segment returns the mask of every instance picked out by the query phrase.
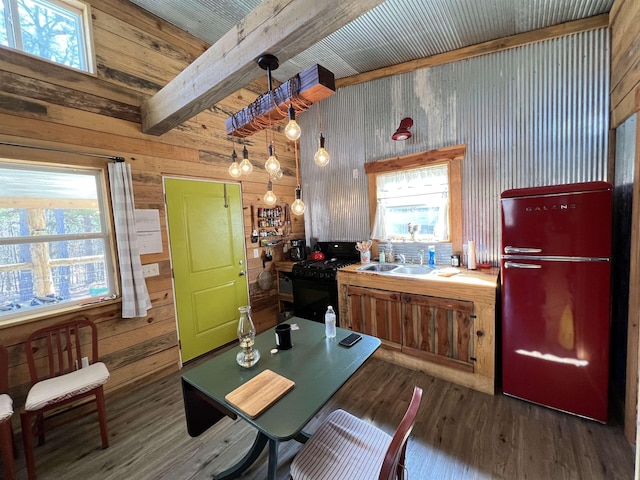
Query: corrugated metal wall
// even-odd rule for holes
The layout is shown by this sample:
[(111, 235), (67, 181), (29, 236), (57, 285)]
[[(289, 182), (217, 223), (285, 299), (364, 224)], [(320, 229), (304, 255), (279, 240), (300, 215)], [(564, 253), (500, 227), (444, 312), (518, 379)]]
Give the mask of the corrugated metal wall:
[[(305, 219), (307, 235), (312, 240), (358, 240), (368, 238), (370, 234), (366, 179), (363, 163), (463, 143), (467, 145), (467, 154), (463, 164), (463, 241), (475, 239), (478, 251), (478, 261), (497, 262), (499, 253), (499, 196), (502, 191), (511, 188), (607, 179), (607, 164), (609, 117), (609, 30), (602, 29), (533, 44), (515, 49), (344, 88), (300, 116), (303, 133), (301, 140), (301, 163), (303, 198), (309, 209)], [(320, 116), (331, 161), (324, 169), (313, 162)], [(389, 138), (405, 115), (414, 118), (413, 138), (404, 142), (394, 142)]]

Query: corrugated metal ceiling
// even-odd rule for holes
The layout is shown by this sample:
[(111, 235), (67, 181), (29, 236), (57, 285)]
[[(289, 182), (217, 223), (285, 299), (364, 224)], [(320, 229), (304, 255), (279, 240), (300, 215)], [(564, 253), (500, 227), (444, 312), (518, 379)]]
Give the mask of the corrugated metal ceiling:
[[(332, 71), (337, 79), (457, 49), (490, 40), (609, 12), (614, 0), (388, 0), (282, 65), (272, 74), (278, 81), (285, 81), (306, 68), (318, 63)], [(256, 0), (130, 0), (135, 4), (205, 41), (213, 44), (261, 2)]]

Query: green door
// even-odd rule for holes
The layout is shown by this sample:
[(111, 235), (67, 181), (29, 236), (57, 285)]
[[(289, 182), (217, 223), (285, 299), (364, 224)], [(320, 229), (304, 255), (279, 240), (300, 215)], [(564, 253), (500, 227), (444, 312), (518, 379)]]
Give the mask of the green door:
[(174, 289), (182, 362), (187, 361), (225, 344), (237, 338), (238, 306), (248, 305), (248, 289), (245, 272), (245, 247), (240, 185), (165, 178), (164, 183), (166, 198), (170, 249), (174, 278)]

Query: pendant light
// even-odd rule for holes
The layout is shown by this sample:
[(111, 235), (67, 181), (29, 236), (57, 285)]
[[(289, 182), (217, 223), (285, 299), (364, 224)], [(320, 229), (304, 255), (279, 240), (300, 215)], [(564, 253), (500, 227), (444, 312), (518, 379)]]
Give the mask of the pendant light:
[(295, 191), (295, 200), (291, 206), (291, 212), (296, 215), (303, 215), (307, 207), (301, 199), (301, 188), (298, 184)]
[(265, 163), (265, 168), (269, 173), (271, 175), (275, 175), (280, 168), (280, 164), (275, 154), (275, 149), (273, 141), (272, 141), (268, 148), (269, 153), (269, 157), (267, 159)]
[(301, 135), (301, 129), (295, 118), (295, 110), (292, 104), (290, 103), (288, 111), (289, 122), (285, 127), (284, 131), (285, 135), (289, 140), (294, 141), (298, 140)]
[(269, 206), (272, 206), (276, 204), (277, 198), (273, 191), (273, 186), (271, 180), (268, 181), (267, 191), (265, 194), (263, 199), (265, 203)]
[(241, 168), (237, 161), (237, 155), (234, 147), (232, 154), (231, 155), (231, 160), (232, 162), (228, 169), (230, 176), (234, 178), (238, 178), (242, 175)]
[(322, 133), (322, 124), (321, 107), (319, 102), (318, 104), (318, 122), (320, 134), (319, 135), (319, 147), (317, 151), (314, 156), (314, 162), (319, 166), (325, 166), (329, 163), (330, 157), (329, 153), (326, 150), (324, 144), (325, 139)]
[(329, 162), (330, 158), (329, 154), (324, 147), (325, 137), (320, 132), (319, 141), (319, 147), (317, 151), (314, 156), (314, 161), (317, 165), (322, 166), (326, 166)]
[(301, 189), (299, 179), (298, 156), (297, 140), (294, 144), (295, 154), (296, 174), (297, 186), (295, 190), (295, 200), (291, 206), (291, 212), (295, 215), (301, 215), (305, 212), (306, 208), (305, 204), (301, 199)]
[(249, 175), (252, 171), (253, 167), (251, 163), (248, 159), (248, 151), (245, 144), (243, 151), (243, 159), (242, 161), (239, 165), (242, 175)]

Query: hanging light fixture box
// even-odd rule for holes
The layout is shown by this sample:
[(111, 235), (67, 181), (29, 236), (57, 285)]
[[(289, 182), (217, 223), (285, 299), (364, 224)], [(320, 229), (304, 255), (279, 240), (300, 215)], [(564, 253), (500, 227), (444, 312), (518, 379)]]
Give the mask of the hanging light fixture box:
[[(233, 115), (226, 120), (226, 134), (239, 137), (248, 137), (255, 133), (278, 123), (288, 115), (288, 107), (292, 99), (289, 94), (288, 81), (273, 90), (273, 100), (267, 92), (257, 99), (254, 103)], [(294, 97), (298, 94), (301, 99), (310, 105), (326, 98), (335, 93), (335, 79), (333, 73), (320, 65), (317, 64), (299, 73), (300, 81), (300, 92), (293, 92)]]

